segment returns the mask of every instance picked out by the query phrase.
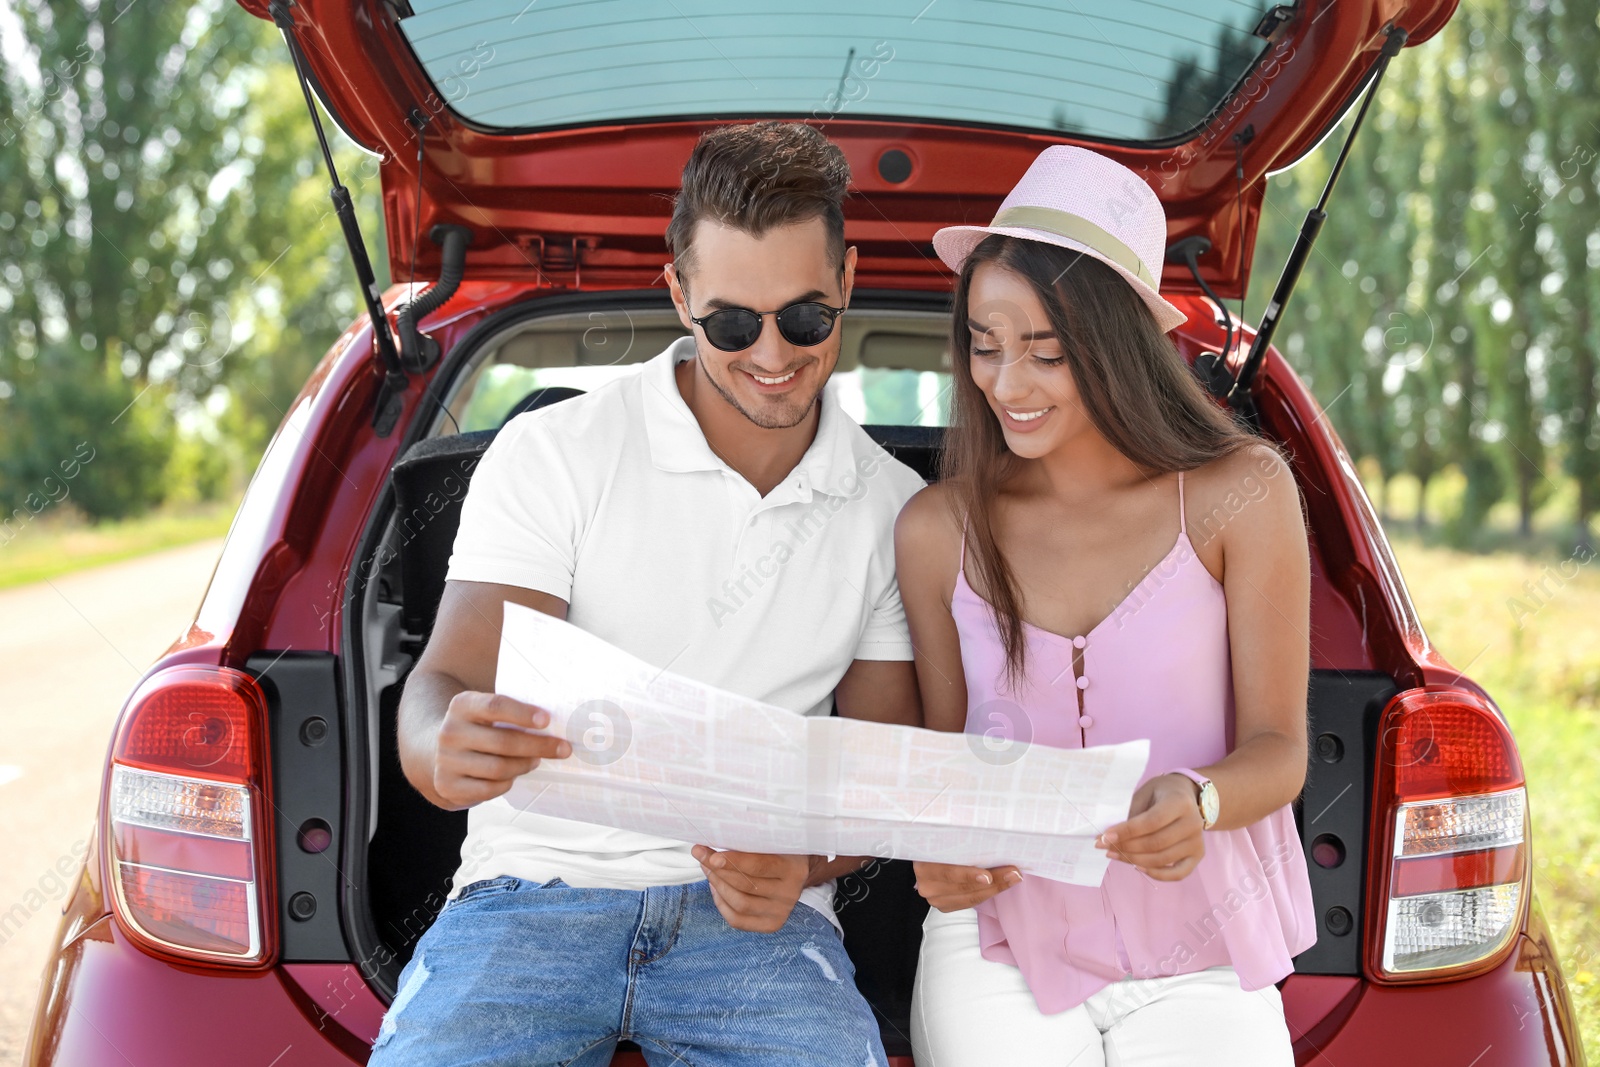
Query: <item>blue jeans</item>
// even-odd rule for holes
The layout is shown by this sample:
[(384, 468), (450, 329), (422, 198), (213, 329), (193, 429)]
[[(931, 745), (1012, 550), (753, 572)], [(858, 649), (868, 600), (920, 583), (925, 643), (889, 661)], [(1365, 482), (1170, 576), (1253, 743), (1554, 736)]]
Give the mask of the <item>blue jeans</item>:
[(650, 1066), (729, 1067), (784, 1065), (887, 1067), (874, 1013), (854, 985), (854, 969), (836, 929), (811, 906), (798, 903), (783, 927), (773, 934), (736, 930), (717, 912), (707, 881), (636, 890), (573, 888), (557, 877), (541, 885), (509, 875), (472, 882), (444, 907), (402, 972), (395, 1000), (383, 1020), (368, 1067), (532, 1067), (606, 1067), (620, 1038), (637, 1042)]

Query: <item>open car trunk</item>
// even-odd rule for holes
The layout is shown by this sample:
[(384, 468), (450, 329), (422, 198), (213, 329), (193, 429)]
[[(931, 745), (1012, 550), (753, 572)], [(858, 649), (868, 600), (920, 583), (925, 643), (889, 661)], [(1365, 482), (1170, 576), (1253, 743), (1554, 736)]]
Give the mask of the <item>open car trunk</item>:
[[(659, 290), (532, 299), (481, 323), (454, 351), (434, 383), (445, 410), (409, 431), (383, 504), (371, 521), (347, 598), (345, 680), (351, 713), (368, 733), (367, 755), (346, 771), (353, 792), (366, 796), (364, 836), (353, 825), (345, 862), (355, 907), (346, 909), (345, 937), (383, 999), (392, 997), (399, 972), (447, 897), (467, 828), (467, 813), (435, 809), (406, 781), (398, 762), (394, 728), (400, 692), (433, 623), (463, 496), (474, 466), (502, 422), (535, 398), (588, 387), (655, 354), (682, 331)], [(1319, 522), (1312, 506), (1314, 668), (1309, 692), (1314, 755), (1306, 789), (1297, 807), (1319, 918), (1319, 943), (1295, 961), (1297, 974), (1359, 979), (1369, 802), (1335, 804), (1348, 794), (1368, 799), (1378, 713), (1400, 682), (1375, 662), (1374, 647), (1404, 647), (1399, 634), (1377, 635), (1382, 620), (1369, 617), (1364, 637), (1353, 593), (1330, 579), (1329, 562), (1349, 554), (1347, 525), (1328, 516)], [(943, 421), (936, 375), (943, 374), (947, 305), (940, 295), (859, 291), (834, 387), (872, 435), (926, 478), (935, 478)], [(885, 1045), (892, 1055), (910, 1055), (908, 1011), (926, 905), (914, 891), (910, 863), (887, 860), (839, 881), (836, 905), (861, 990), (879, 1014)], [(1318, 465), (1291, 394), (1272, 386), (1262, 413), (1265, 434), (1290, 446), (1298, 459), (1295, 474), (1308, 501), (1329, 498), (1328, 483), (1341, 474)], [(1317, 1021), (1339, 1007), (1325, 995), (1304, 1002)], [(632, 344), (619, 355), (610, 329), (624, 324)], [(1191, 360), (1200, 348), (1185, 339), (1179, 346)]]
[[(384, 1000), (450, 888), (468, 816), (431, 807), (400, 773), (394, 733), (399, 694), (432, 625), (466, 484), (489, 439), (518, 406), (657, 353), (679, 331), (658, 285), (671, 198), (695, 139), (714, 123), (773, 116), (816, 122), (844, 152), (853, 172), (845, 239), (861, 251), (841, 373), (859, 422), (927, 478), (937, 470), (949, 276), (930, 248), (932, 232), (949, 223), (984, 223), (1044, 146), (1081, 143), (1126, 164), (1158, 192), (1168, 216), (1168, 244), (1196, 253), (1168, 261), (1160, 285), (1190, 311), (1179, 348), (1214, 386), (1218, 364), (1239, 366), (1206, 301), (1185, 294), (1243, 295), (1267, 174), (1290, 166), (1328, 134), (1398, 45), (1423, 42), (1450, 18), (1456, 0), (1307, 0), (1293, 5), (1217, 0), (1182, 6), (1136, 0), (1050, 5), (941, 0), (912, 13), (880, 0), (829, 11), (759, 12), (726, 0), (680, 0), (671, 18), (643, 0), (550, 0), (521, 8), (476, 0), (240, 0), (285, 29), (311, 88), (351, 138), (379, 154), (391, 276), (501, 281), (529, 296), (453, 342), (422, 390), (406, 387), (380, 308), (373, 341), (410, 406), (384, 425), (405, 427), (398, 462), (351, 570), (341, 662), (346, 709), (364, 735), (346, 772), (353, 820), (343, 847), (342, 936)], [(1253, 387), (1259, 430), (1289, 448), (1307, 511), (1312, 550), (1312, 766), (1297, 810), (1318, 913), (1319, 942), (1299, 958), (1284, 997), (1296, 1035), (1350, 1010), (1361, 974), (1376, 721), (1390, 693), (1419, 683), (1399, 580), (1367, 562), (1388, 557), (1375, 517), (1348, 511), (1360, 485), (1314, 419), (1312, 401), (1285, 367), (1274, 363)], [(925, 905), (914, 892), (908, 864), (885, 862), (840, 881), (838, 907), (861, 990), (878, 1011), (890, 1054), (909, 1052), (907, 1015)], [(457, 226), (455, 246), (430, 238)]]

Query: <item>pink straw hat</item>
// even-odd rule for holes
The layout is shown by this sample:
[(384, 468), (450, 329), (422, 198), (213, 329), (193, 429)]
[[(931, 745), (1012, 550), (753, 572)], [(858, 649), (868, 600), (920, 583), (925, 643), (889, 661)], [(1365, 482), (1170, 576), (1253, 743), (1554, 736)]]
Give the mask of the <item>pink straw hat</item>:
[(1104, 156), (1077, 146), (1057, 145), (1043, 150), (1005, 199), (989, 226), (952, 226), (937, 230), (932, 243), (942, 261), (958, 273), (974, 248), (990, 233), (1040, 241), (1081, 252), (1105, 263), (1128, 281), (1149, 307), (1163, 333), (1186, 321), (1187, 316), (1158, 294), (1167, 235), (1165, 212), (1155, 192), (1135, 172)]

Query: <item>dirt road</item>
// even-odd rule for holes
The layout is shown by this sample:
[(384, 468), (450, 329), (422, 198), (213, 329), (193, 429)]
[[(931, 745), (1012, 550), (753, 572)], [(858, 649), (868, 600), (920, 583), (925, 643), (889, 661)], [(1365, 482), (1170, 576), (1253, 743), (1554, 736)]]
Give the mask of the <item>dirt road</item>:
[(111, 729), (125, 697), (146, 668), (190, 623), (219, 553), (222, 541), (212, 540), (0, 592), (0, 858), (0, 1066), (20, 1063), (47, 948), (59, 917), (67, 884), (54, 870), (61, 859), (81, 855), (92, 821)]

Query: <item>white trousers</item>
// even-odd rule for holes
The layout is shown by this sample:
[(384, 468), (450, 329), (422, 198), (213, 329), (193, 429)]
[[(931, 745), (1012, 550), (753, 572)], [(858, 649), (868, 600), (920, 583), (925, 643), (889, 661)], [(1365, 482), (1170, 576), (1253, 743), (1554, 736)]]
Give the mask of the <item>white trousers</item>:
[(1242, 991), (1233, 967), (1221, 966), (1193, 973), (1112, 983), (1076, 1007), (1049, 1016), (1040, 1012), (1018, 968), (981, 957), (976, 912), (970, 909), (946, 913), (931, 908), (926, 922), (912, 1000), (911, 1037), (916, 1067), (990, 1067), (997, 1064), (1028, 1064), (1040, 1067), (1196, 1067), (1215, 1064), (1231, 1067), (1294, 1067), (1291, 1043), (1278, 990), (1273, 985), (1257, 991)]

